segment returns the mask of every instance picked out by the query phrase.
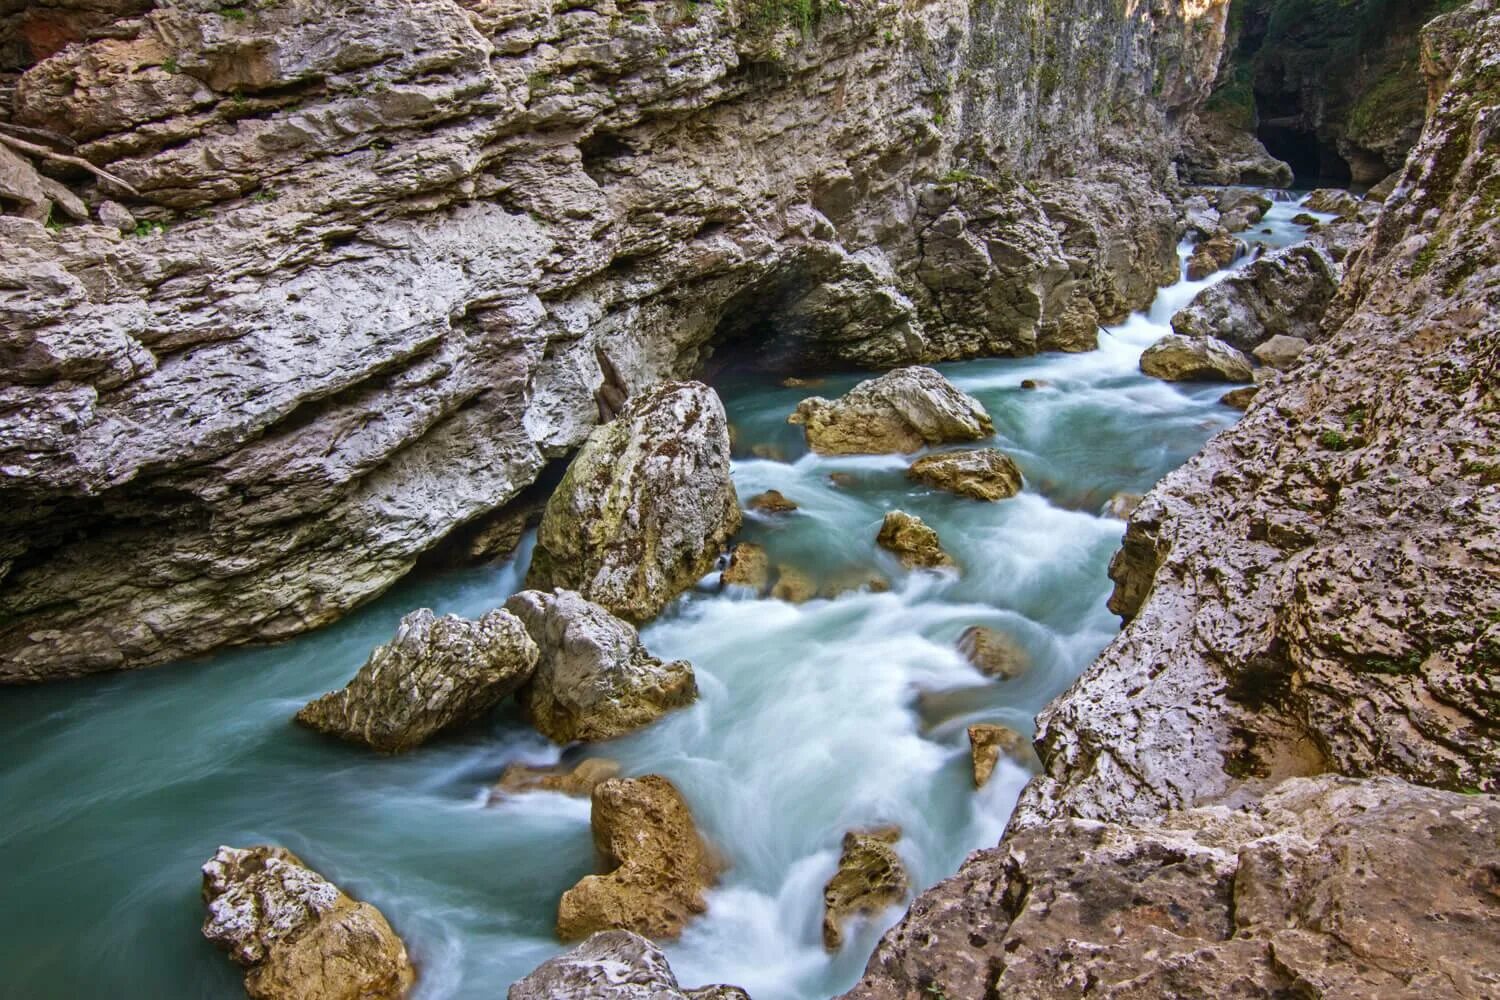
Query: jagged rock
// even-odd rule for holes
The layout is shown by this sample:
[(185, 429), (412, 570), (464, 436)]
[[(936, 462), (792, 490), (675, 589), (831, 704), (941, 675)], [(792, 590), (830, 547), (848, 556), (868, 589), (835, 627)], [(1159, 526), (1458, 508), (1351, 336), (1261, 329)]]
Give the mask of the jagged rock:
[(1139, 505), (1142, 499), (1140, 494), (1128, 492), (1117, 492), (1107, 501), (1102, 511), (1103, 516), (1125, 521)]
[(1286, 371), (1296, 366), (1310, 345), (1305, 339), (1277, 334), (1256, 347), (1252, 352), (1253, 357), (1261, 363), (1281, 371)]
[(721, 576), (722, 583), (747, 587), (759, 593), (764, 593), (769, 585), (770, 571), (767, 553), (763, 546), (753, 543), (742, 542), (735, 545), (730, 554), (729, 561)]
[(1195, 296), (1191, 303), (1172, 316), (1173, 331), (1185, 337), (1213, 337), (1241, 351), (1250, 351), (1276, 335), (1297, 337), (1310, 342), (1318, 340), (1322, 315), (1338, 289), (1342, 270), (1329, 252), (1313, 243), (1305, 242), (1267, 253)]
[(781, 514), (794, 512), (799, 509), (797, 504), (786, 497), (779, 491), (773, 489), (763, 492), (752, 497), (747, 502), (747, 507), (758, 512), (769, 514)]
[(1303, 205), (1311, 211), (1335, 215), (1345, 219), (1352, 219), (1358, 215), (1360, 200), (1347, 190), (1335, 188), (1321, 188), (1311, 192), (1303, 201)]
[(976, 625), (966, 628), (957, 641), (957, 647), (960, 653), (982, 673), (989, 677), (1008, 680), (1021, 676), (1031, 669), (1031, 660), (1025, 649), (1008, 634), (986, 626)]
[(975, 449), (930, 454), (919, 459), (908, 468), (907, 477), (914, 481), (976, 500), (995, 501), (1013, 496), (1020, 492), (1023, 484), (1020, 470), (1009, 456), (995, 449)]
[(1250, 404), (1260, 389), (1259, 385), (1250, 385), (1231, 390), (1218, 399), (1221, 404), (1240, 410), (1247, 410)]
[(131, 233), (137, 226), (137, 221), (134, 215), (120, 203), (110, 200), (105, 200), (99, 204), (96, 212), (99, 222), (103, 225), (127, 234)]
[(1201, 381), (1252, 382), (1253, 376), (1250, 361), (1237, 348), (1211, 337), (1188, 337), (1169, 333), (1144, 351), (1140, 360), (1140, 369), (1145, 374), (1169, 381)]
[(817, 596), (817, 585), (809, 575), (794, 566), (783, 564), (778, 566), (776, 582), (771, 590), (771, 596), (775, 599), (797, 604), (803, 603)]
[(958, 874), (918, 897), (902, 922), (886, 934), (848, 1000), (883, 1000), (930, 995), (1058, 1000), (1087, 994), (1158, 997), (1274, 997), (1312, 990), (1321, 997), (1434, 996), (1480, 999), (1500, 988), (1500, 926), (1494, 919), (1494, 842), (1500, 834), (1500, 803), (1492, 796), (1469, 797), (1382, 779), (1363, 781), (1323, 777), (1286, 781), (1261, 802), (1242, 809), (1214, 806), (1167, 814), (1155, 822), (1101, 822), (1062, 817), (1037, 827), (1011, 831), (1000, 847), (973, 854)]
[(671, 710), (691, 703), (698, 694), (692, 666), (684, 660), (664, 663), (646, 650), (633, 626), (577, 593), (560, 589), (551, 594), (531, 589), (511, 596), (504, 607), (522, 623), (540, 651), (533, 677), (519, 694), (529, 720), (542, 733), (557, 743), (610, 740), (652, 723)]
[(1243, 251), (1243, 245), (1225, 230), (1221, 229), (1196, 245), (1186, 265), (1186, 275), (1189, 280), (1200, 280), (1227, 266), (1240, 256)]
[(907, 569), (957, 568), (957, 563), (942, 547), (937, 533), (918, 517), (897, 510), (886, 513), (876, 539), (878, 545), (894, 554)]
[(630, 779), (617, 778), (602, 782), (593, 789), (591, 824), (596, 848), (605, 862), (607, 873), (587, 876), (561, 896), (556, 931), (562, 940), (579, 940), (597, 931), (609, 929), (629, 930), (654, 939), (677, 938), (686, 922), (707, 909), (702, 893), (717, 878), (717, 865), (695, 827), (692, 815), (677, 789), (659, 774)]
[(539, 589), (558, 587), (574, 590), (618, 615), (639, 623), (652, 619), (671, 600), (711, 570), (730, 537), (739, 529), (742, 517), (730, 473), (730, 454), (725, 413), (715, 392), (698, 382), (664, 384), (633, 397), (616, 420), (595, 430), (568, 468), (543, 515), (527, 585)]
[(663, 952), (650, 940), (624, 929), (596, 932), (570, 951), (548, 960), (509, 988), (507, 1000), (751, 1000), (739, 987), (720, 985), (689, 989), (680, 986)]
[(1002, 755), (1013, 754), (1021, 748), (1023, 741), (1021, 735), (1008, 727), (992, 724), (976, 724), (968, 727), (967, 734), (971, 750), (973, 777), (976, 789), (986, 785)]
[(1383, 203), (1394, 190), (1400, 178), (1401, 171), (1393, 170), (1383, 179), (1368, 189), (1365, 195), (1365, 200), (1379, 203)]
[(843, 928), (849, 919), (856, 916), (874, 914), (905, 899), (910, 887), (904, 864), (892, 846), (901, 836), (900, 828), (887, 827), (866, 831), (851, 831), (845, 834), (837, 872), (824, 887), (823, 947), (830, 952), (838, 951), (843, 942)]
[(1184, 147), (1178, 159), (1183, 179), (1190, 183), (1221, 185), (1249, 185), (1281, 188), (1290, 186), (1294, 181), (1293, 171), (1288, 164), (1270, 155), (1262, 143), (1246, 129), (1239, 128), (1215, 115), (1200, 113), (1184, 132)]
[(203, 867), (203, 898), (207, 911), (202, 934), (247, 969), (244, 988), (255, 1000), (397, 1000), (405, 996), (416, 976), (402, 942), (379, 911), (368, 903), (356, 902), (284, 848), (268, 846), (237, 848), (222, 846)]
[(516, 762), (507, 765), (497, 782), (491, 788), (490, 799), (492, 803), (510, 796), (531, 791), (547, 791), (577, 797), (589, 796), (599, 783), (618, 776), (621, 770), (619, 762), (606, 758), (586, 758), (570, 770), (562, 770), (556, 767), (542, 767)]
[(802, 401), (788, 422), (803, 425), (809, 447), (821, 454), (911, 453), (924, 446), (980, 440), (993, 434), (993, 423), (980, 402), (961, 392), (932, 368), (914, 366), (896, 370), (860, 383), (835, 402), (817, 396)]
[(400, 753), (420, 745), (442, 731), (478, 718), (531, 679), (539, 651), (519, 619), (504, 610), (491, 611), (477, 622), (450, 615), (438, 617), (425, 608), (404, 616), (392, 641), (377, 648), (346, 687), (309, 702), (296, 714), (296, 721), (317, 730), (388, 753)]
[(1227, 189), (1220, 193), (1216, 203), (1221, 225), (1230, 232), (1242, 231), (1262, 219), (1272, 206), (1272, 200), (1257, 190), (1236, 187)]

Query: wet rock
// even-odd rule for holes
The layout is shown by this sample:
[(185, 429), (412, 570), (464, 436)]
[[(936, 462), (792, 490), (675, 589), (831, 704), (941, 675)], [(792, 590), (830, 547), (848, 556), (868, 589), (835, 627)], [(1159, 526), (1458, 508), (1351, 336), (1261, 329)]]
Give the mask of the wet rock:
[(721, 575), (721, 583), (746, 587), (763, 594), (769, 585), (770, 569), (766, 550), (758, 544), (742, 542), (735, 545), (730, 555), (728, 564)]
[(777, 578), (770, 595), (775, 599), (797, 604), (803, 603), (816, 597), (818, 589), (816, 583), (808, 574), (793, 566), (782, 564), (777, 567)]
[(379, 911), (368, 903), (356, 902), (284, 848), (269, 846), (238, 848), (222, 846), (204, 867), (202, 893), (207, 912), (202, 934), (246, 968), (246, 993), (257, 1000), (400, 1000), (414, 983), (414, 970), (402, 942)]
[(1251, 382), (1253, 377), (1250, 361), (1242, 352), (1228, 344), (1211, 337), (1187, 337), (1176, 334), (1168, 334), (1143, 351), (1140, 361), (1140, 370), (1147, 375), (1169, 381), (1202, 381)]
[(916, 694), (913, 706), (919, 717), (922, 735), (942, 739), (955, 722), (993, 709), (995, 697), (994, 684), (979, 684), (932, 690), (919, 690)]
[(867, 831), (850, 831), (844, 836), (838, 870), (824, 888), (823, 942), (826, 950), (834, 953), (842, 946), (844, 926), (854, 916), (874, 914), (905, 899), (909, 889), (909, 881), (903, 862), (892, 846), (902, 836), (899, 828), (888, 827)]
[(911, 465), (907, 471), (907, 478), (931, 487), (981, 501), (995, 501), (1013, 496), (1020, 492), (1023, 484), (1020, 470), (1009, 456), (995, 449), (976, 449), (935, 453), (924, 456)]
[(779, 384), (783, 387), (790, 388), (814, 388), (821, 387), (827, 380), (819, 377), (810, 377), (812, 378), (790, 376), (782, 379)]
[(534, 675), (519, 695), (531, 724), (556, 743), (609, 740), (652, 723), (671, 710), (691, 703), (698, 696), (692, 666), (684, 660), (665, 663), (647, 652), (633, 626), (575, 592), (560, 589), (550, 594), (532, 589), (511, 596), (504, 607), (524, 624), (540, 651)]
[(1189, 280), (1200, 280), (1229, 265), (1243, 252), (1241, 243), (1226, 231), (1221, 229), (1196, 245), (1186, 264), (1186, 274)]
[(546, 791), (577, 797), (588, 797), (596, 785), (620, 774), (621, 768), (619, 762), (606, 758), (586, 758), (569, 770), (556, 767), (542, 767), (516, 762), (507, 765), (497, 782), (491, 788), (490, 799), (492, 803), (513, 795), (534, 791)]
[(1219, 194), (1216, 204), (1222, 226), (1231, 232), (1240, 231), (1261, 220), (1273, 205), (1272, 200), (1259, 191), (1246, 188), (1227, 188)]
[(860, 383), (835, 402), (815, 396), (800, 403), (788, 422), (803, 425), (809, 447), (821, 454), (856, 454), (909, 453), (926, 446), (979, 440), (993, 434), (993, 423), (981, 404), (956, 388), (932, 368), (916, 366), (896, 370)]
[(717, 394), (699, 382), (667, 383), (632, 397), (617, 419), (595, 430), (568, 468), (544, 513), (527, 582), (531, 588), (570, 588), (630, 621), (645, 622), (656, 616), (667, 603), (713, 569), (720, 552), (740, 526), (742, 517), (729, 471), (730, 453), (725, 415)]
[(1029, 653), (1007, 633), (983, 625), (975, 625), (966, 628), (957, 641), (957, 650), (979, 671), (989, 677), (1007, 680), (1016, 678), (1028, 672), (1032, 666)]
[(1242, 410), (1247, 410), (1251, 402), (1259, 391), (1259, 385), (1250, 385), (1231, 390), (1220, 397), (1219, 402), (1223, 405)]
[(1320, 225), (1320, 221), (1314, 216), (1308, 213), (1303, 212), (1293, 216), (1292, 221), (1296, 225), (1308, 228), (1314, 228)]
[(855, 474), (841, 471), (830, 472), (828, 477), (829, 481), (834, 485), (841, 488), (848, 488), (854, 486), (859, 480)]
[(1400, 179), (1401, 170), (1393, 170), (1382, 180), (1369, 188), (1365, 195), (1365, 200), (1383, 204), (1394, 190)]
[(846, 593), (863, 591), (873, 593), (882, 593), (890, 590), (890, 581), (878, 572), (856, 568), (851, 568), (827, 574), (818, 589), (818, 597), (832, 599)]
[(1051, 385), (1046, 380), (1028, 379), (1021, 380), (1019, 385), (1022, 390), (1033, 390)]
[(717, 864), (696, 829), (691, 813), (675, 786), (657, 774), (638, 778), (606, 780), (593, 789), (591, 823), (595, 845), (606, 867), (606, 874), (587, 876), (564, 894), (559, 903), (557, 934), (563, 941), (578, 940), (603, 929), (625, 929), (657, 940), (677, 937), (688, 920), (706, 911), (703, 892), (717, 877)]
[(406, 752), (448, 729), (476, 719), (531, 680), (539, 651), (520, 620), (507, 611), (494, 610), (476, 622), (451, 615), (438, 617), (426, 608), (404, 616), (393, 639), (375, 650), (346, 687), (311, 701), (296, 714), (296, 721), (317, 730), (388, 753)]
[(1103, 516), (1114, 518), (1122, 521), (1128, 519), (1129, 515), (1138, 507), (1142, 499), (1140, 494), (1125, 492), (1120, 492), (1113, 495), (1103, 508)]
[(782, 514), (794, 512), (799, 509), (797, 504), (784, 496), (781, 492), (773, 489), (763, 492), (752, 497), (747, 502), (747, 507), (752, 510), (767, 514)]
[(1329, 251), (1313, 243), (1305, 242), (1265, 254), (1214, 285), (1199, 292), (1189, 304), (1172, 316), (1173, 331), (1186, 337), (1213, 337), (1241, 351), (1250, 351), (1275, 335), (1294, 336), (1310, 342), (1319, 339), (1321, 319), (1339, 286), (1342, 271)]
[(509, 988), (507, 1000), (750, 1000), (749, 995), (737, 987), (722, 985), (688, 989), (680, 986), (663, 952), (651, 941), (633, 932), (622, 930), (596, 932), (570, 951), (548, 960)]
[(937, 533), (918, 517), (896, 510), (885, 515), (876, 540), (878, 545), (895, 554), (904, 567), (911, 569), (957, 568), (957, 564), (941, 546)]
[(1331, 214), (1347, 219), (1356, 217), (1359, 212), (1359, 199), (1345, 189), (1322, 188), (1313, 191), (1302, 202), (1310, 211)]
[(1021, 749), (1024, 741), (1020, 734), (1008, 727), (992, 724), (976, 724), (968, 727), (967, 734), (971, 750), (973, 777), (976, 789), (986, 785), (1002, 755), (1014, 754)]
[(1263, 364), (1281, 371), (1286, 371), (1296, 366), (1310, 345), (1304, 338), (1276, 334), (1255, 348), (1251, 354)]

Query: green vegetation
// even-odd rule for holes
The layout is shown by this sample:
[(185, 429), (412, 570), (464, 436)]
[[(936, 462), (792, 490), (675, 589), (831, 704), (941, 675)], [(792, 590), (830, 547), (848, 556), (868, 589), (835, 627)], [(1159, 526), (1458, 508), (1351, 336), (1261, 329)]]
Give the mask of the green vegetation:
[(228, 19), (238, 22), (244, 22), (248, 16), (248, 12), (245, 8), (236, 6), (224, 6), (219, 9), (219, 14)]
[(142, 238), (165, 233), (168, 227), (165, 222), (150, 220), (140, 220), (131, 232), (133, 236)]
[(1408, 676), (1418, 673), (1425, 656), (1420, 652), (1412, 652), (1399, 658), (1365, 657), (1355, 668), (1363, 672), (1383, 674), (1389, 676)]
[(841, 0), (751, 0), (752, 6), (750, 14), (753, 21), (763, 27), (777, 27), (785, 25), (797, 28), (805, 34), (810, 32), (827, 16), (844, 13), (846, 9)]
[(1338, 451), (1346, 450), (1349, 446), (1348, 440), (1342, 432), (1330, 429), (1322, 432), (1318, 439), (1320, 444), (1329, 450)]
[(167, 74), (175, 75), (180, 72), (180, 68), (178, 62), (175, 57), (169, 57), (162, 62), (161, 67)]

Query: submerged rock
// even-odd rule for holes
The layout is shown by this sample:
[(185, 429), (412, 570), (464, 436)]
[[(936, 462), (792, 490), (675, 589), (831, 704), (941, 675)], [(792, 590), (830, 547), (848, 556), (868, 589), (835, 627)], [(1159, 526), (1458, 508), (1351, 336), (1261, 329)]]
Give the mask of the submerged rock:
[(680, 986), (663, 952), (651, 941), (631, 931), (609, 930), (594, 933), (572, 950), (548, 960), (509, 988), (506, 1000), (750, 1000), (747, 993), (735, 986), (720, 985), (689, 989)]
[(986, 626), (975, 625), (966, 628), (957, 641), (957, 649), (970, 663), (987, 676), (1000, 679), (1013, 679), (1031, 670), (1031, 660), (1025, 649), (1008, 634)]
[(768, 555), (764, 547), (754, 543), (742, 542), (736, 544), (731, 551), (728, 564), (721, 574), (721, 580), (723, 584), (747, 587), (759, 593), (764, 593), (769, 586), (770, 574)]
[(809, 447), (821, 454), (856, 454), (911, 453), (925, 446), (980, 440), (993, 434), (993, 423), (980, 402), (963, 393), (932, 368), (918, 366), (897, 369), (879, 377), (861, 382), (835, 402), (816, 396), (802, 401), (787, 422), (803, 425)]
[(238, 848), (222, 846), (203, 867), (202, 895), (207, 911), (202, 933), (247, 969), (244, 988), (255, 1000), (398, 1000), (406, 995), (416, 976), (403, 943), (377, 909), (368, 903), (356, 902), (284, 848), (269, 846)]
[(1252, 382), (1253, 378), (1251, 363), (1243, 353), (1230, 345), (1211, 337), (1186, 337), (1176, 334), (1167, 334), (1146, 349), (1140, 359), (1140, 370), (1147, 375), (1169, 381), (1201, 381)]
[(478, 718), (531, 679), (539, 651), (519, 619), (507, 611), (493, 610), (476, 622), (450, 615), (438, 617), (426, 608), (404, 616), (392, 641), (377, 648), (345, 688), (324, 695), (301, 708), (295, 720), (316, 730), (392, 754), (412, 749), (442, 731)]
[(533, 678), (521, 692), (521, 701), (531, 723), (556, 743), (609, 740), (650, 724), (672, 709), (690, 704), (698, 694), (692, 666), (684, 660), (664, 663), (646, 650), (635, 627), (575, 592), (561, 589), (549, 594), (531, 589), (509, 597), (505, 608), (521, 621), (540, 650)]
[(783, 564), (777, 566), (777, 578), (771, 590), (771, 597), (796, 604), (803, 603), (817, 596), (817, 585), (809, 575), (795, 566)]
[(909, 569), (957, 568), (957, 563), (942, 547), (937, 533), (918, 517), (897, 510), (886, 513), (876, 540), (878, 545), (895, 554), (902, 564)]
[(558, 587), (575, 590), (618, 615), (638, 623), (653, 619), (667, 603), (713, 569), (718, 556), (741, 523), (741, 512), (730, 475), (730, 451), (725, 413), (716, 393), (699, 382), (663, 384), (631, 398), (616, 420), (596, 429), (574, 459), (546, 507), (526, 584), (539, 589)]
[(887, 827), (866, 831), (851, 831), (845, 834), (837, 872), (825, 886), (822, 934), (825, 950), (835, 952), (842, 946), (844, 925), (853, 917), (874, 914), (905, 899), (910, 887), (904, 864), (892, 846), (902, 835), (898, 827)]
[(973, 778), (977, 789), (986, 785), (1001, 756), (1015, 753), (1022, 747), (1023, 739), (1015, 730), (997, 724), (976, 724), (968, 727), (967, 732), (971, 750)]
[(1020, 470), (1009, 456), (995, 449), (976, 449), (935, 453), (924, 456), (911, 465), (907, 471), (908, 478), (928, 486), (982, 501), (994, 501), (1013, 496), (1020, 492), (1023, 484)]
[(1129, 515), (1138, 507), (1143, 498), (1141, 494), (1121, 491), (1114, 494), (1106, 503), (1102, 511), (1103, 516), (1117, 519), (1122, 521), (1128, 519)]
[(597, 931), (612, 929), (630, 930), (653, 939), (677, 938), (687, 921), (707, 910), (703, 891), (716, 880), (718, 867), (694, 824), (693, 818), (679, 791), (665, 778), (655, 774), (633, 779), (616, 778), (601, 782), (592, 792), (591, 826), (595, 845), (608, 870), (606, 874), (587, 876), (561, 896), (556, 927), (558, 936), (565, 941), (581, 939)]
[(755, 495), (747, 501), (747, 507), (758, 512), (769, 514), (781, 514), (794, 512), (799, 509), (798, 504), (785, 497), (780, 491), (772, 489)]
[(1242, 351), (1249, 351), (1276, 335), (1295, 336), (1311, 342), (1318, 339), (1321, 319), (1338, 288), (1342, 270), (1328, 251), (1308, 241), (1262, 255), (1227, 278), (1199, 292), (1188, 305), (1173, 315), (1171, 322), (1174, 332), (1187, 337), (1214, 337)]
[(515, 762), (507, 765), (497, 782), (491, 788), (490, 799), (492, 803), (513, 795), (534, 791), (546, 791), (577, 797), (589, 796), (600, 782), (619, 776), (621, 769), (619, 762), (606, 758), (588, 758), (581, 761), (570, 770)]

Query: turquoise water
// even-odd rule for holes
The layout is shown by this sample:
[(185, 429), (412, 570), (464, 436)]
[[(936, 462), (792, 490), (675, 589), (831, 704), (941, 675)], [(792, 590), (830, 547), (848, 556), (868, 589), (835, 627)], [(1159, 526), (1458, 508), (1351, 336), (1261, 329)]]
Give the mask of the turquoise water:
[[(821, 887), (833, 871), (845, 829), (895, 821), (906, 831), (898, 847), (921, 887), (952, 873), (969, 850), (996, 842), (1028, 771), (1005, 761), (982, 793), (972, 790), (964, 726), (995, 720), (1030, 733), (1034, 713), (1069, 684), (1117, 631), (1105, 569), (1124, 526), (1097, 513), (1116, 491), (1143, 492), (1237, 416), (1216, 402), (1225, 386), (1173, 387), (1138, 375), (1137, 357), (1203, 282), (1164, 289), (1153, 309), (1103, 333), (1099, 352), (940, 365), (947, 377), (985, 402), (997, 425), (996, 443), (1022, 465), (1027, 490), (1000, 504), (980, 504), (912, 486), (898, 457), (826, 459), (808, 455), (785, 417), (806, 394), (837, 395), (860, 377), (849, 373), (814, 389), (786, 389), (761, 378), (720, 384), (742, 450), (734, 471), (741, 498), (775, 487), (802, 505), (794, 516), (749, 519), (743, 535), (813, 576), (882, 573), (894, 588), (795, 605), (716, 590), (712, 578), (643, 633), (656, 654), (692, 660), (703, 698), (639, 734), (594, 748), (634, 773), (662, 772), (680, 785), (704, 831), (731, 864), (701, 919), (668, 951), (683, 983), (738, 982), (760, 1000), (826, 997), (850, 986), (897, 908), (851, 931), (840, 954), (828, 957), (819, 943)], [(241, 997), (240, 971), (199, 937), (198, 868), (219, 844), (282, 843), (392, 920), (420, 966), (419, 998), (498, 997), (510, 982), (561, 949), (550, 934), (558, 895), (594, 867), (586, 801), (536, 793), (488, 806), (488, 788), (509, 760), (555, 761), (560, 754), (509, 712), (401, 758), (385, 758), (314, 736), (289, 722), (304, 701), (344, 682), (405, 613), (418, 605), (474, 617), (502, 602), (524, 576), (525, 548), (516, 564), (411, 579), (336, 625), (279, 646), (233, 651), (191, 663), (40, 688), (1, 690), (0, 844), (8, 863), (0, 954), (8, 995), (20, 997)], [(883, 514), (896, 506), (924, 517), (964, 567), (962, 576), (904, 575), (872, 542)], [(951, 647), (971, 623), (1004, 628), (1028, 649), (1035, 668), (1016, 681), (988, 684)], [(1269, 242), (1289, 240), (1294, 203), (1273, 209)], [(943, 712), (917, 710), (920, 691), (953, 691)], [(752, 445), (777, 447), (781, 461), (749, 457)]]

